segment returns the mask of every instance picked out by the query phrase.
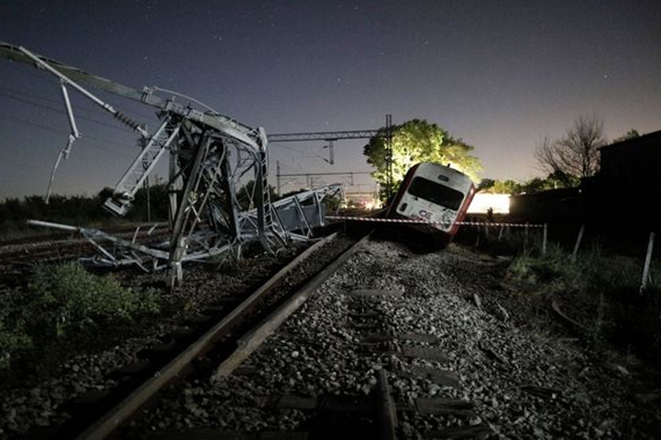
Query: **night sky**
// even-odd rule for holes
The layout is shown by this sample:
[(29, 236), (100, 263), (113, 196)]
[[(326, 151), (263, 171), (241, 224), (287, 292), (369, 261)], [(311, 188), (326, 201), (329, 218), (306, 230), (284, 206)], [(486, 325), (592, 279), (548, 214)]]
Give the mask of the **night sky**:
[[(396, 124), (417, 117), (434, 122), (473, 146), (485, 169), (483, 177), (518, 180), (540, 175), (532, 153), (542, 137), (559, 138), (578, 116), (594, 114), (603, 120), (607, 138), (613, 139), (634, 128), (642, 134), (661, 129), (661, 1), (274, 1), (4, 1), (0, 1), (0, 39), (138, 89), (153, 84), (195, 97), (224, 114), (275, 133), (381, 128), (389, 112)], [(52, 164), (66, 141), (68, 126), (55, 78), (30, 66), (1, 59), (0, 68), (0, 198), (45, 193)], [(71, 158), (62, 164), (54, 186), (57, 193), (90, 195), (115, 184), (138, 151), (135, 135), (80, 97), (73, 98), (82, 139), (75, 144)], [(365, 141), (339, 142), (335, 149), (336, 163), (333, 167), (322, 160), (328, 154), (321, 143), (271, 144), (272, 183), (277, 160), (284, 173), (362, 171), (370, 170), (361, 151)], [(154, 127), (155, 117), (149, 107), (104, 95), (117, 108)], [(314, 183), (331, 183), (331, 178)]]

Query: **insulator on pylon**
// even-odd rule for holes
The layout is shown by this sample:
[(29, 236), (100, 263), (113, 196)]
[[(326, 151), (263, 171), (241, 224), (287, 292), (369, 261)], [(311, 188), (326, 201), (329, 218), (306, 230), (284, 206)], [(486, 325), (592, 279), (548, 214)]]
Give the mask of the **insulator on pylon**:
[(122, 113), (118, 111), (114, 114), (114, 117), (127, 126), (133, 129), (133, 130), (137, 130), (140, 126), (140, 124), (134, 121), (130, 118)]

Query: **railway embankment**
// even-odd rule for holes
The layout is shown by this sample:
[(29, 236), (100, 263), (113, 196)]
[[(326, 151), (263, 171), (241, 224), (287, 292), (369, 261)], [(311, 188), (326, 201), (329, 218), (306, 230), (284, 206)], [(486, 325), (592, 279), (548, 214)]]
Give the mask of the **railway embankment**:
[[(632, 351), (618, 350), (605, 340), (599, 344), (577, 331), (566, 317), (586, 326), (599, 316), (598, 302), (575, 311), (565, 302), (553, 301), (540, 286), (550, 286), (550, 278), (525, 279), (522, 261), (493, 257), (456, 244), (437, 253), (415, 254), (403, 245), (377, 239), (366, 243), (346, 262), (278, 329), (228, 377), (213, 381), (210, 374), (217, 365), (212, 357), (204, 357), (197, 363), (206, 367), (163, 392), (159, 401), (147, 408), (120, 430), (126, 437), (189, 438), (211, 432), (216, 436), (272, 432), (314, 438), (337, 438), (351, 434), (378, 435), (380, 425), (392, 425), (396, 438), (638, 438), (654, 438), (660, 414), (658, 375)], [(74, 396), (87, 396), (96, 388), (101, 394), (118, 380), (111, 373), (141, 361), (140, 352), (166, 343), (158, 337), (171, 331), (173, 321), (152, 324), (154, 332), (121, 341), (111, 347), (69, 358), (49, 378), (3, 393), (0, 437), (13, 438), (37, 425), (47, 425), (70, 417), (76, 406), (62, 406)], [(264, 262), (231, 268), (226, 274), (191, 271), (188, 286), (180, 292), (181, 316), (200, 314), (210, 305), (226, 302), (256, 280), (268, 278)], [(159, 275), (135, 275), (123, 272), (118, 275), (122, 285), (159, 288)], [(385, 423), (378, 410), (384, 398), (383, 376), (387, 378), (391, 423)]]

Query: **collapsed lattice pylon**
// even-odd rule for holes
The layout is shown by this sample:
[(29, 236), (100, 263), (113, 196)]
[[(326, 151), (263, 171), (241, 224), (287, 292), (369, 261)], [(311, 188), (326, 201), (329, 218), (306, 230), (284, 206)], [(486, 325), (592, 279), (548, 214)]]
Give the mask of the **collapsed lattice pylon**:
[[(196, 100), (177, 93), (153, 87), (140, 91), (33, 53), (22, 47), (0, 42), (0, 53), (13, 60), (29, 63), (60, 78), (70, 122), (75, 129), (75, 122), (65, 87), (72, 88), (101, 107), (116, 119), (139, 133), (143, 148), (116, 185), (112, 195), (103, 205), (107, 210), (117, 215), (124, 215), (130, 208), (135, 195), (163, 156), (169, 153), (169, 197), (171, 237), (165, 251), (161, 248), (151, 248), (124, 240), (110, 240), (120, 252), (114, 254), (101, 246), (98, 240), (109, 238), (108, 234), (86, 228), (82, 234), (103, 250), (101, 260), (109, 264), (119, 264), (133, 258), (142, 267), (160, 268), (166, 259), (171, 271), (172, 286), (182, 282), (182, 262), (201, 260), (225, 253), (240, 256), (245, 243), (259, 242), (266, 251), (273, 252), (292, 241), (311, 239), (313, 228), (324, 223), (326, 198), (342, 196), (341, 186), (333, 185), (304, 193), (272, 203), (268, 180), (268, 139), (263, 128), (251, 128), (217, 112)], [(83, 86), (93, 87), (156, 108), (160, 125), (151, 133)], [(67, 227), (45, 223), (41, 226)], [(145, 263), (146, 258), (154, 260), (151, 265)], [(184, 106), (177, 98), (189, 101)]]

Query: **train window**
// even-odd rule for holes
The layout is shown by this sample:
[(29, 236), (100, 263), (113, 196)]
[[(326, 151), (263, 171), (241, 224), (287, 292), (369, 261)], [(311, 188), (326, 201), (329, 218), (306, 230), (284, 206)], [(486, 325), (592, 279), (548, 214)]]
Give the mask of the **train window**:
[(414, 196), (422, 198), (435, 204), (440, 205), (453, 210), (458, 210), (465, 195), (454, 189), (445, 186), (424, 178), (419, 177), (415, 177), (412, 182), (408, 190), (408, 193)]

